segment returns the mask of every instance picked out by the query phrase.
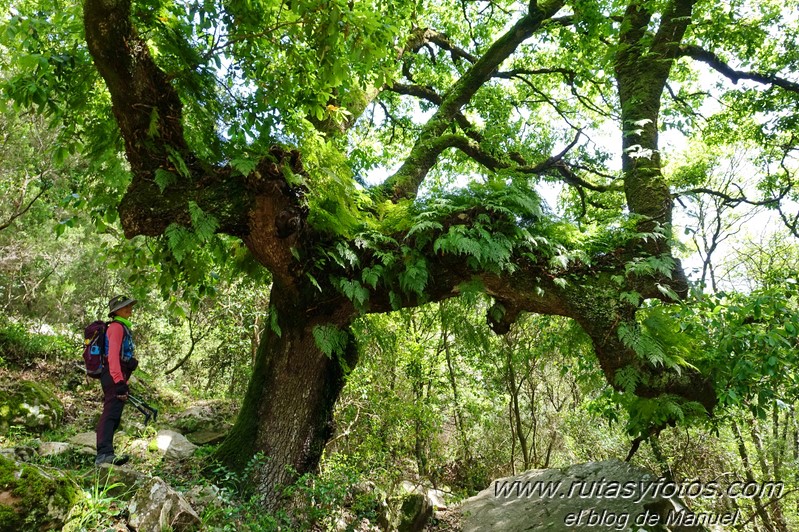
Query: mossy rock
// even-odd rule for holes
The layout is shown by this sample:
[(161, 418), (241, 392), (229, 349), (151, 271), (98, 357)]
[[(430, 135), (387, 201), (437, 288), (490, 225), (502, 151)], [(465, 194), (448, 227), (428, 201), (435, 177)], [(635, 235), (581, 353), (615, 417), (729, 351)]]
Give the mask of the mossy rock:
[(187, 434), (202, 431), (210, 431), (226, 433), (231, 426), (227, 419), (233, 415), (229, 404), (222, 401), (203, 401), (193, 405), (182, 412), (175, 417), (171, 425), (183, 434)]
[(432, 517), (433, 509), (426, 497), (423, 493), (416, 492), (407, 494), (403, 498), (399, 514), (399, 523), (397, 529), (400, 532), (416, 532), (422, 530), (428, 521)]
[(62, 472), (51, 472), (30, 464), (20, 463), (0, 456), (0, 530), (26, 531), (31, 530), (60, 530), (63, 526), (70, 509), (77, 502), (79, 495), (79, 488), (69, 476)]
[(57, 427), (64, 416), (64, 408), (54, 391), (46, 385), (30, 381), (20, 381), (0, 386), (0, 433), (5, 432), (13, 425), (21, 425), (32, 431), (39, 432)]

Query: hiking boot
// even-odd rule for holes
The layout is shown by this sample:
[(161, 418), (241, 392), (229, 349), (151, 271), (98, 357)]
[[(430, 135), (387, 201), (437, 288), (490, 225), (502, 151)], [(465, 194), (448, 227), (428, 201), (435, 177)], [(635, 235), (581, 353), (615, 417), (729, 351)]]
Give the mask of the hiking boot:
[(130, 457), (127, 455), (118, 456), (111, 454), (97, 456), (95, 461), (95, 465), (98, 466), (104, 464), (110, 464), (116, 466), (120, 466), (125, 464), (129, 461)]

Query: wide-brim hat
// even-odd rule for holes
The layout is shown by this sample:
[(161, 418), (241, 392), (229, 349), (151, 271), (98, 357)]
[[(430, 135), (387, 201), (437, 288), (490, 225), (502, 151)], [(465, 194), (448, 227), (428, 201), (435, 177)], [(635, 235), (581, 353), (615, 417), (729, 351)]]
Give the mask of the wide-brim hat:
[(108, 304), (109, 308), (109, 316), (113, 315), (117, 311), (127, 306), (132, 305), (137, 303), (137, 300), (131, 298), (123, 295), (119, 295), (111, 299)]

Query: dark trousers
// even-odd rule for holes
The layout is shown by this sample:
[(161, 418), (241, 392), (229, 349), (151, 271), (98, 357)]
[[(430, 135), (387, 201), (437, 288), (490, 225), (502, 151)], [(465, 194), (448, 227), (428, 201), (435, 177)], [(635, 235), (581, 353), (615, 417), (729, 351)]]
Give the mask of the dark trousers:
[(113, 442), (114, 434), (120, 424), (123, 408), (125, 403), (117, 398), (116, 387), (109, 372), (106, 370), (101, 375), (100, 379), (104, 395), (103, 410), (96, 428), (97, 456), (110, 455), (114, 454), (114, 447)]

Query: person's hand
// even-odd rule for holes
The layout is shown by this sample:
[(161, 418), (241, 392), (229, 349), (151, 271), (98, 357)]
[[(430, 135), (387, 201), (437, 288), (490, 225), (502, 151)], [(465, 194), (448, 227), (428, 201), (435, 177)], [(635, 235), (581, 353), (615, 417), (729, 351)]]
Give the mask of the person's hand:
[(128, 400), (129, 389), (127, 383), (123, 382), (119, 382), (121, 383), (116, 383), (116, 393), (117, 399), (124, 402)]

